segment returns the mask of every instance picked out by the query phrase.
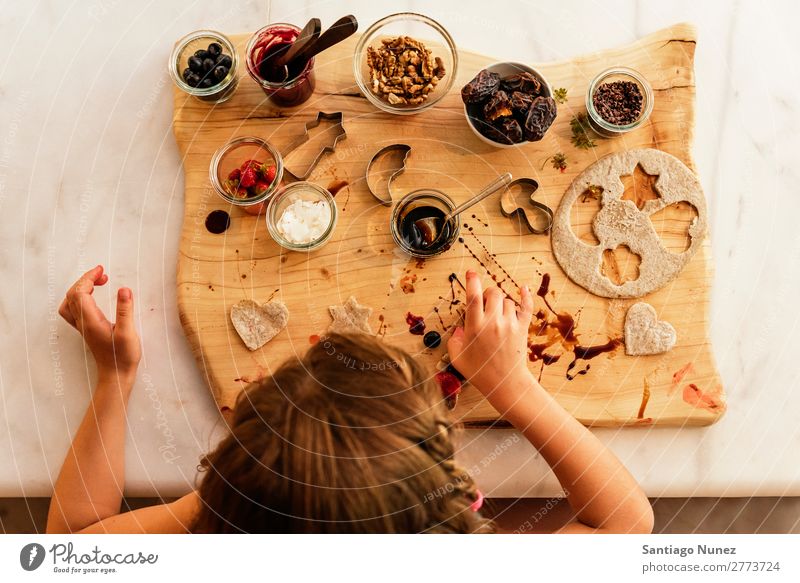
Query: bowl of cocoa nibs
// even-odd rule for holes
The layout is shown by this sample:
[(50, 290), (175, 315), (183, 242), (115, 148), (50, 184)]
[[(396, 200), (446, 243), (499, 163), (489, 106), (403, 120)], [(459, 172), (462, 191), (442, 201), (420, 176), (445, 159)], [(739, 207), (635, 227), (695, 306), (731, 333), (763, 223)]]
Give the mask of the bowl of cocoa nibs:
[(478, 72), (476, 76), (460, 90), (468, 124), (478, 138), (495, 147), (503, 148), (541, 140), (556, 118), (557, 108), (550, 85), (538, 71), (523, 64), (511, 62), (493, 64)]
[(605, 137), (613, 137), (636, 129), (645, 123), (653, 109), (653, 94), (651, 86), (643, 76), (633, 69), (622, 67), (615, 67), (602, 72), (592, 81), (587, 92), (586, 103), (590, 127), (597, 133)]

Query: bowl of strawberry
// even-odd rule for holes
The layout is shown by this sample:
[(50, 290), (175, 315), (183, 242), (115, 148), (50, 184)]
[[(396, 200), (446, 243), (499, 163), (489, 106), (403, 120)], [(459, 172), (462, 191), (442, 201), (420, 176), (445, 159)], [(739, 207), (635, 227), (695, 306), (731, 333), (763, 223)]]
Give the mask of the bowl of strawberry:
[(268, 143), (256, 137), (241, 137), (230, 141), (215, 153), (210, 164), (210, 180), (216, 191), (226, 202), (239, 207), (250, 214), (259, 214), (264, 210), (266, 201), (278, 190), (283, 174), (283, 163), (279, 152)]

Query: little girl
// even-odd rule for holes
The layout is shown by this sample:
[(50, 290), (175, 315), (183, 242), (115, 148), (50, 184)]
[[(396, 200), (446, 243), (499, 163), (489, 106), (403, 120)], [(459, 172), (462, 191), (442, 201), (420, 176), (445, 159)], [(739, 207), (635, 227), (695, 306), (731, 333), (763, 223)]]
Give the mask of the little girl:
[[(433, 377), (403, 351), (366, 335), (331, 335), (309, 349), (305, 357), (290, 359), (270, 377), (250, 385), (240, 397), (230, 420), (230, 435), (205, 457), (198, 489), (171, 503), (120, 513), (124, 481), (125, 412), (140, 357), (140, 343), (134, 324), (132, 291), (124, 287), (118, 291), (115, 323), (109, 322), (92, 298), (93, 288), (109, 281), (101, 265), (84, 274), (68, 291), (59, 314), (82, 334), (97, 362), (98, 378), (92, 401), (68, 453), (55, 486), (47, 524), (47, 532), (118, 533), (248, 532), (457, 533), (492, 532), (494, 525), (480, 514), (481, 493), (454, 459), (453, 420)], [(493, 285), (484, 291), (476, 273), (466, 272), (467, 303), (464, 327), (456, 329), (447, 346), (453, 364), (541, 453), (555, 473), (577, 518), (558, 532), (585, 533), (646, 533), (652, 530), (653, 513), (645, 495), (618, 459), (550, 397), (528, 370), (526, 341), (534, 303), (530, 289), (520, 289), (520, 308)]]

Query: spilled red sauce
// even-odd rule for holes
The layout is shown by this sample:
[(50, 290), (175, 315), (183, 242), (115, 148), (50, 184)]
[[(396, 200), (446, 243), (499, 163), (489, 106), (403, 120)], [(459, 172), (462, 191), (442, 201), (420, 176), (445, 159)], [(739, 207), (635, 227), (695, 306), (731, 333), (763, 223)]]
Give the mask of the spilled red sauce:
[(441, 371), (436, 374), (435, 377), (441, 389), (444, 398), (449, 399), (459, 394), (461, 390), (462, 384), (460, 380), (452, 373), (447, 371)]
[(418, 316), (414, 315), (410, 312), (407, 312), (406, 317), (406, 323), (408, 324), (410, 333), (416, 335), (423, 335), (426, 327), (425, 322), (423, 316)]
[(700, 408), (706, 409), (713, 412), (721, 412), (725, 410), (725, 405), (720, 399), (721, 391), (721, 387), (719, 386), (712, 390), (707, 392), (702, 391), (696, 384), (690, 383), (684, 387), (682, 395), (683, 400), (688, 404)]
[(689, 373), (693, 372), (693, 366), (691, 362), (686, 364), (673, 374), (672, 380), (672, 384), (669, 390), (668, 389), (668, 394), (672, 394), (675, 390), (679, 384)]

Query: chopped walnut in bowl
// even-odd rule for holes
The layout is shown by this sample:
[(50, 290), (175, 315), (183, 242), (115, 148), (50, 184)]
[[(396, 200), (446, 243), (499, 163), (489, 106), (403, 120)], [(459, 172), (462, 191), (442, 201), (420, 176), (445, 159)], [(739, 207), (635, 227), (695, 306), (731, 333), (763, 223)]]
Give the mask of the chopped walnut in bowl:
[(357, 83), (361, 91), (368, 100), (381, 110), (397, 114), (414, 114), (430, 107), (448, 93), (454, 81), (458, 57), (451, 37), (438, 23), (423, 15), (411, 13), (400, 13), (383, 18), (371, 26), (359, 40), (354, 56), (354, 72)]
[(407, 36), (399, 36), (395, 38), (384, 38), (378, 48), (367, 47), (367, 63), (370, 70), (371, 89), (374, 94), (393, 105), (421, 105), (446, 74), (445, 66), (440, 56), (432, 57), (431, 52), (423, 43)]

